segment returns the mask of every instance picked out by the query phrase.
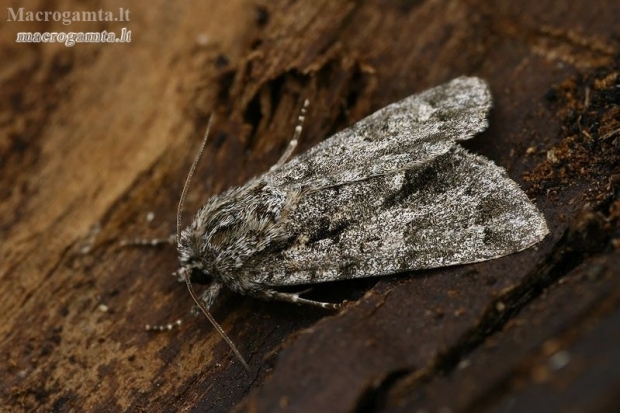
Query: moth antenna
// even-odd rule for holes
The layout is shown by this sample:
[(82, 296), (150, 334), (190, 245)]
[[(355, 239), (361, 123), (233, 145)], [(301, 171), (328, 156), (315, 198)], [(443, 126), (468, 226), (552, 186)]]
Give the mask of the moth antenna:
[(177, 229), (176, 236), (177, 246), (180, 241), (181, 225), (181, 217), (183, 209), (184, 203), (191, 179), (193, 175), (206, 145), (209, 133), (213, 118), (212, 114), (209, 119), (209, 120), (205, 134), (200, 148), (198, 153), (194, 160), (187, 177), (185, 182), (178, 206), (177, 213)]
[(216, 321), (205, 307), (203, 303), (198, 300), (193, 289), (189, 276), (189, 272), (186, 272), (184, 277), (189, 292), (192, 298), (196, 304), (207, 318), (223, 339), (229, 346), (233, 352), (245, 369), (246, 371), (250, 372), (249, 366), (241, 354), (238, 350), (233, 342), (224, 331), (220, 325)]
[[(249, 366), (232, 341), (202, 303), (198, 300), (194, 291), (190, 280), (189, 271), (184, 271), (183, 276), (189, 292), (193, 300), (223, 339), (228, 345), (246, 370), (249, 372), (250, 370)], [(202, 143), (197, 155), (194, 160), (185, 182), (178, 206), (177, 215), (177, 232), (176, 237), (178, 246), (180, 241), (181, 227), (181, 217), (185, 200), (191, 179), (193, 175), (206, 145), (213, 118), (211, 114)]]

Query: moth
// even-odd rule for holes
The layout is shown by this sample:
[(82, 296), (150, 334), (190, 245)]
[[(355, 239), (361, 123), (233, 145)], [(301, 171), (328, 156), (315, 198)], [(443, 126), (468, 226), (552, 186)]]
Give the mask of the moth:
[[(237, 293), (268, 300), (277, 300), (335, 309), (340, 305), (306, 299), (295, 293), (278, 291), (278, 287), (393, 274), (438, 267), (473, 263), (497, 258), (523, 250), (542, 240), (548, 232), (544, 217), (503, 169), (484, 157), (467, 152), (457, 142), (468, 139), (487, 128), (487, 116), (492, 104), (489, 88), (483, 80), (473, 77), (460, 77), (447, 83), (391, 104), (288, 161), (301, 131), (299, 125), (286, 152), (274, 167), (246, 183), (210, 198), (185, 229), (181, 230), (181, 211), (188, 185), (200, 155), (196, 157), (182, 194), (177, 217), (177, 243), (180, 265), (178, 275), (186, 282), (193, 299), (228, 343), (246, 369), (248, 364), (208, 312), (223, 286)], [(191, 283), (208, 284), (205, 292), (197, 298)]]

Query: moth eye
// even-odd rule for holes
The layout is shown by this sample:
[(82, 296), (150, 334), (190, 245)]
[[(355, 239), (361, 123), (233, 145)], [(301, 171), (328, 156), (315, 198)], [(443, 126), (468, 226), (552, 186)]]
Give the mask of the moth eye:
[(202, 285), (210, 284), (212, 281), (212, 277), (199, 269), (195, 268), (192, 268), (192, 271), (190, 277), (190, 282)]

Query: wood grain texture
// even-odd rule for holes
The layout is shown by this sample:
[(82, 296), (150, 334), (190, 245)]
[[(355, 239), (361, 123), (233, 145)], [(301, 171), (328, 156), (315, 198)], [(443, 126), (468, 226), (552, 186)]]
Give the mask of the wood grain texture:
[[(618, 197), (619, 87), (617, 19), (620, 9), (617, 1), (459, 1), (285, 1), (87, 2), (67, 0), (54, 3), (54, 9), (76, 11), (130, 9), (131, 22), (1, 22), (0, 29), (0, 326), (0, 404), (9, 411), (335, 411), (548, 411), (553, 410), (606, 411), (617, 404), (620, 290), (618, 267), (620, 203)], [(489, 130), (468, 143), (468, 148), (494, 160), (525, 188), (547, 218), (551, 234), (538, 247), (495, 261), (386, 278), (318, 285), (310, 295), (323, 300), (354, 302), (338, 314), (224, 294), (213, 313), (249, 361), (253, 372), (247, 375), (205, 319), (188, 317), (178, 330), (160, 335), (144, 332), (143, 325), (171, 321), (187, 313), (191, 306), (187, 291), (168, 274), (176, 269), (176, 252), (171, 246), (153, 250), (117, 248), (122, 239), (166, 236), (174, 230), (175, 207), (188, 169), (211, 112), (216, 116), (213, 133), (187, 201), (185, 219), (210, 196), (268, 169), (285, 148), (304, 97), (311, 102), (299, 150), (307, 148), (384, 105), (463, 74), (480, 76), (490, 83), (494, 100)], [(123, 26), (133, 31), (130, 44), (21, 44), (14, 41), (19, 31), (120, 31)], [(24, 7), (31, 10), (53, 10), (43, 0)]]

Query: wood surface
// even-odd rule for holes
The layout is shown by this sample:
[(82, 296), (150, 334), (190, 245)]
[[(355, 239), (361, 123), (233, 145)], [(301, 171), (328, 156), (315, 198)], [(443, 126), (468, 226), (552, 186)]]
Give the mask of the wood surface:
[[(130, 10), (130, 22), (0, 22), (0, 406), (2, 411), (99, 411), (484, 412), (608, 412), (620, 406), (620, 199), (620, 91), (618, 1), (404, 1), (139, 1), (10, 1), (7, 7), (57, 11)], [(176, 203), (211, 112), (216, 116), (210, 139), (187, 200), (185, 223), (207, 198), (268, 169), (285, 149), (304, 98), (311, 100), (299, 152), (387, 104), (463, 74), (480, 76), (489, 82), (494, 100), (489, 129), (465, 146), (505, 167), (545, 214), (551, 234), (533, 249), (488, 262), (382, 278), (317, 285), (309, 296), (328, 301), (352, 301), (338, 314), (227, 294), (221, 296), (212, 312), (251, 364), (247, 374), (205, 318), (187, 316), (180, 328), (167, 333), (147, 333), (143, 325), (169, 322), (187, 314), (192, 306), (186, 289), (170, 275), (177, 267), (176, 248), (118, 248), (122, 239), (165, 237), (175, 230)], [(16, 44), (16, 32), (93, 31), (131, 29), (131, 44)]]

